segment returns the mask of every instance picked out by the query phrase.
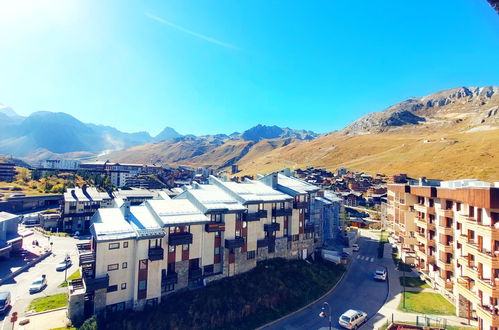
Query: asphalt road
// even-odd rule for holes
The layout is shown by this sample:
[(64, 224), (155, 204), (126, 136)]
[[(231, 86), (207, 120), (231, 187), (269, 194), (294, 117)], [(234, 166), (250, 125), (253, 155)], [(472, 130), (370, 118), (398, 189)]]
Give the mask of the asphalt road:
[[(379, 309), (383, 306), (388, 290), (388, 286), (387, 282), (373, 281), (373, 274), (376, 268), (381, 268), (378, 263), (377, 252), (378, 242), (369, 238), (363, 237), (359, 238), (360, 251), (354, 253), (351, 265), (343, 279), (331, 294), (315, 304), (264, 329), (269, 330), (284, 330), (305, 329), (310, 330), (321, 329), (328, 329), (328, 319), (318, 317), (324, 302), (328, 302), (332, 310), (332, 328), (341, 328), (338, 322), (339, 316), (349, 309), (354, 309), (363, 311), (368, 314), (368, 318), (376, 314)], [(367, 329), (367, 325), (360, 328)]]
[[(0, 316), (0, 330), (11, 329), (10, 316), (16, 310), (21, 320), (31, 300), (36, 298), (55, 294), (65, 292), (66, 289), (57, 287), (64, 281), (65, 271), (59, 272), (55, 270), (57, 264), (65, 258), (66, 254), (69, 254), (73, 262), (72, 267), (67, 270), (67, 277), (78, 269), (78, 263), (76, 245), (78, 240), (71, 238), (59, 237), (51, 236), (50, 241), (54, 243), (52, 247), (53, 254), (0, 287), (0, 291), (10, 291), (12, 298), (12, 307), (9, 312), (9, 315), (4, 315)], [(29, 288), (34, 279), (35, 279), (43, 274), (47, 274), (47, 287), (40, 292), (33, 294), (29, 294)], [(48, 239), (40, 233), (35, 231), (35, 234), (26, 238), (24, 244), (31, 244), (32, 240), (37, 239), (43, 247), (48, 245)]]

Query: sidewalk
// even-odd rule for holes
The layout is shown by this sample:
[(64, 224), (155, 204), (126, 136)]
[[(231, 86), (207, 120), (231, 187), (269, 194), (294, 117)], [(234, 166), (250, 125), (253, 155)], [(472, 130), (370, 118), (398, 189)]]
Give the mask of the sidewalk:
[[(403, 272), (397, 270), (392, 258), (392, 246), (390, 243), (386, 243), (384, 247), (384, 255), (382, 264), (387, 268), (389, 289), (387, 300), (384, 305), (375, 316), (370, 319), (366, 324), (366, 329), (378, 329), (387, 324), (392, 318), (396, 321), (409, 322), (415, 322), (418, 316), (421, 318), (424, 315), (418, 314), (401, 312), (397, 309), (402, 296), (403, 289), (400, 283), (399, 278), (403, 276)], [(448, 325), (459, 326), (467, 326), (467, 319), (462, 318), (450, 315), (428, 315), (426, 316), (437, 318), (446, 319)], [(406, 276), (418, 276), (418, 273), (414, 272), (410, 273), (405, 273)], [(425, 289), (419, 291), (431, 292), (435, 293), (435, 291), (431, 289)], [(472, 321), (471, 326), (477, 326), (476, 322)]]

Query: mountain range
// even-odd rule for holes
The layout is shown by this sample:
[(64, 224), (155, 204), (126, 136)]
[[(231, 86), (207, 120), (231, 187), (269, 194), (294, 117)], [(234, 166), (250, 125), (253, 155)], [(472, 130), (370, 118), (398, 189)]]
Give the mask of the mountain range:
[[(105, 157), (117, 150), (124, 150), (138, 146), (144, 146), (148, 148), (150, 144), (155, 144), (155, 148), (162, 145), (181, 144), (181, 148), (176, 148), (174, 157), (157, 157), (153, 160), (150, 156), (147, 160), (136, 159), (140, 162), (174, 162), (198, 156), (229, 141), (233, 144), (239, 144), (235, 141), (251, 144), (257, 143), (263, 139), (276, 139), (309, 140), (319, 136), (312, 131), (298, 130), (273, 126), (258, 125), (241, 133), (236, 132), (230, 135), (220, 134), (197, 137), (193, 135), (182, 135), (170, 127), (166, 127), (158, 135), (153, 137), (147, 132), (124, 133), (114, 127), (84, 123), (66, 113), (41, 111), (33, 113), (27, 117), (19, 116), (12, 108), (0, 105), (0, 154), (8, 155), (21, 158), (27, 161), (35, 162), (50, 158), (71, 158), (84, 159), (97, 157), (101, 155)], [(137, 158), (130, 156), (132, 160)]]
[(499, 177), (499, 87), (460, 87), (441, 91), (422, 97), (413, 97), (380, 111), (365, 115), (341, 130), (319, 135), (310, 131), (259, 125), (240, 133), (209, 135), (204, 136), (182, 135), (168, 127), (155, 137), (151, 137), (147, 132), (125, 133), (111, 127), (83, 123), (65, 113), (36, 112), (25, 118), (17, 115), (12, 109), (6, 107), (0, 108), (0, 153), (13, 155), (29, 161), (56, 157), (73, 158), (87, 158), (122, 162), (166, 164), (173, 166), (209, 166), (215, 169), (222, 169), (237, 163), (243, 174), (265, 173), (285, 167), (295, 168), (309, 166), (321, 167), (333, 170), (339, 167), (346, 167), (373, 173), (395, 174), (399, 173), (443, 179), (474, 178), (497, 181)]

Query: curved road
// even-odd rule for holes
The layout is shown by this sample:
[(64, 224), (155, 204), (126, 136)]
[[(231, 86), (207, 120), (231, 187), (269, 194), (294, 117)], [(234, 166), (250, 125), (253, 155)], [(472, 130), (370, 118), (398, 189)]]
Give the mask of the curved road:
[[(388, 292), (388, 286), (387, 282), (378, 282), (373, 280), (372, 275), (377, 268), (383, 268), (381, 260), (377, 258), (378, 241), (364, 236), (359, 239), (360, 251), (354, 253), (351, 264), (344, 277), (333, 292), (318, 302), (297, 313), (269, 326), (261, 328), (268, 330), (284, 330), (305, 329), (309, 330), (322, 329), (328, 329), (328, 319), (318, 317), (324, 302), (328, 302), (332, 310), (332, 328), (340, 328), (338, 321), (340, 315), (349, 309), (358, 309), (368, 313), (368, 318), (374, 316), (383, 305)], [(369, 326), (364, 326), (360, 329), (367, 329)]]

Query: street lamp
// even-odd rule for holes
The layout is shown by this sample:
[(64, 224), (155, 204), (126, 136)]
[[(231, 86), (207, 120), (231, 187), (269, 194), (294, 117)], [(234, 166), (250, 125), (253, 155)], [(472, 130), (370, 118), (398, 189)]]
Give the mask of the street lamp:
[[(320, 311), (319, 315), (321, 318), (325, 318), (328, 317), (329, 321), (329, 330), (333, 329), (332, 328), (331, 312), (331, 308), (329, 304), (326, 302), (324, 302), (322, 308), (321, 313)], [(326, 313), (326, 308), (325, 310), (326, 305), (328, 308), (328, 313)]]

